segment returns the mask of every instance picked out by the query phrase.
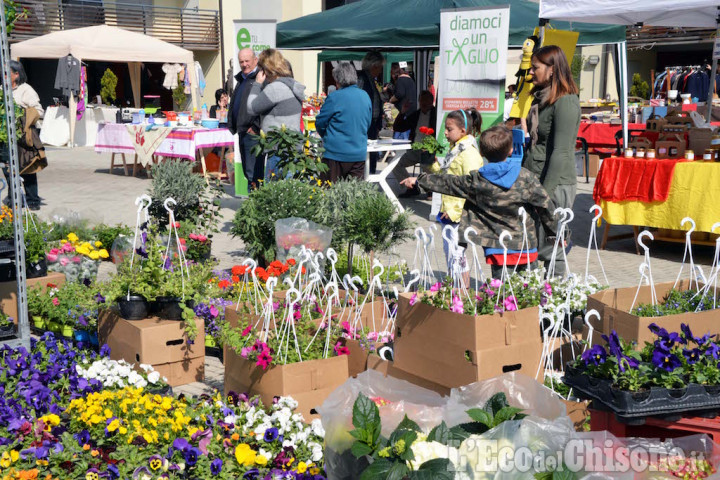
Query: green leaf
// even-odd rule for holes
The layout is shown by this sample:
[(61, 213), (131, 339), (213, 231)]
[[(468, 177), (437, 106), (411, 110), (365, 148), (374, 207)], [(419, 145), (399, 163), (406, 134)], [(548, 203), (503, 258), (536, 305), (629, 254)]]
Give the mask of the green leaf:
[(578, 476), (573, 472), (567, 469), (563, 469), (558, 471), (553, 472), (552, 479), (553, 480), (575, 480)]
[(470, 436), (470, 433), (460, 426), (455, 426), (449, 429), (449, 442), (455, 443), (459, 444)]
[(399, 430), (411, 430), (417, 432), (421, 432), (421, 430), (417, 423), (411, 420), (405, 415), (403, 419), (397, 427), (396, 429)]
[(356, 458), (360, 458), (364, 456), (372, 454), (373, 450), (370, 446), (364, 443), (356, 441), (352, 444), (351, 451)]
[(403, 462), (395, 462), (392, 466), (387, 475), (386, 480), (402, 480), (410, 471), (407, 465)]
[(497, 426), (505, 421), (513, 419), (516, 415), (522, 413), (522, 409), (515, 407), (508, 407), (503, 408), (497, 412), (493, 420), (493, 426)]
[(367, 469), (364, 470), (360, 477), (360, 480), (370, 480), (385, 479), (389, 473), (390, 469), (393, 467), (393, 463), (385, 459), (376, 459), (373, 463), (369, 465)]
[(364, 433), (364, 439), (367, 443), (372, 444), (376, 441), (380, 431), (381, 423), (378, 407), (374, 402), (364, 395), (360, 394), (354, 403), (353, 412), (353, 417), (352, 422), (356, 429)]
[(486, 403), (484, 407), (484, 410), (493, 415), (493, 416), (503, 408), (509, 406), (505, 393), (499, 392), (492, 396)]
[(474, 422), (480, 423), (490, 428), (494, 427), (493, 420), (493, 415), (482, 409), (474, 408), (467, 411), (467, 413)]
[(450, 437), (450, 431), (444, 421), (443, 422), (431, 430), (428, 436), (427, 441), (434, 441), (445, 445), (449, 445)]
[(432, 459), (422, 464), (417, 471), (410, 472), (409, 478), (413, 480), (453, 480), (455, 476), (449, 459)]

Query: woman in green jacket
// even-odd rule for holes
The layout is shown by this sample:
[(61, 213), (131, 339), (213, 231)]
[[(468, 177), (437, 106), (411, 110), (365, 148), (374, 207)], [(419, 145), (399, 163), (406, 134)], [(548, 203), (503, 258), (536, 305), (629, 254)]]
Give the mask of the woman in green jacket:
[[(532, 56), (532, 66), (529, 72), (533, 79), (533, 91), (534, 99), (527, 121), (530, 144), (523, 161), (523, 166), (537, 176), (556, 207), (572, 208), (576, 194), (577, 177), (575, 163), (575, 148), (581, 113), (578, 94), (579, 90), (573, 79), (565, 54), (559, 47), (551, 45), (539, 48)], [(548, 268), (554, 244), (547, 241), (540, 222), (536, 222), (538, 237), (538, 256)], [(562, 275), (565, 270), (564, 261), (556, 261), (555, 271)]]

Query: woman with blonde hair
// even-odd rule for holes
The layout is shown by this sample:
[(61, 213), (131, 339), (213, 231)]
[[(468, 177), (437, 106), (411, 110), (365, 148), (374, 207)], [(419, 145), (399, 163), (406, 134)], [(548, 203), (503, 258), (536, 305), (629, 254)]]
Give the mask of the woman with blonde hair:
[[(555, 207), (572, 208), (576, 194), (577, 178), (575, 163), (575, 148), (581, 113), (578, 94), (579, 90), (574, 80), (564, 52), (557, 46), (552, 45), (539, 48), (531, 57), (532, 68), (528, 71), (532, 77), (534, 100), (527, 120), (530, 143), (522, 165), (536, 175), (554, 203)], [(553, 244), (546, 241), (546, 236), (541, 229), (540, 222), (535, 222), (538, 229), (539, 259), (544, 261), (547, 268), (552, 253)], [(555, 271), (563, 273), (565, 265), (556, 261)]]
[[(250, 115), (259, 115), (261, 119), (261, 129), (266, 133), (273, 127), (279, 128), (283, 125), (292, 130), (300, 130), (300, 125), (305, 86), (294, 80), (289, 63), (277, 49), (267, 49), (260, 54), (258, 60), (259, 70), (250, 91), (248, 99), (248, 111)], [(266, 179), (270, 179), (274, 175), (278, 177), (277, 165), (280, 159), (276, 156), (268, 157), (265, 173)]]

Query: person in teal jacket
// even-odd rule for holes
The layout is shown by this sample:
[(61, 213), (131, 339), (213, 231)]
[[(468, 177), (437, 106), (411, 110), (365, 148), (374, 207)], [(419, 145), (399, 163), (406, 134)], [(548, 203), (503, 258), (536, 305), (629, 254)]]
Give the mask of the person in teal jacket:
[(364, 166), (367, 155), (367, 138), (372, 116), (372, 105), (368, 94), (363, 90), (357, 87), (357, 74), (353, 65), (349, 62), (340, 62), (333, 70), (332, 74), (337, 84), (338, 89), (327, 97), (315, 121), (317, 131), (322, 138), (325, 151), (323, 155), (323, 162), (328, 166), (328, 170), (325, 174), (325, 179), (334, 182), (342, 178), (354, 177), (362, 179), (364, 175)]

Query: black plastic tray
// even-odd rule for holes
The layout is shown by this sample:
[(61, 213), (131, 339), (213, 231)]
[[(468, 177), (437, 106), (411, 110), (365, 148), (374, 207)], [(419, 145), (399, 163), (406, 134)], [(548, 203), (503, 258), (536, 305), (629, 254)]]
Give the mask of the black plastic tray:
[(593, 401), (593, 408), (614, 413), (619, 421), (629, 424), (640, 425), (644, 424), (647, 417), (658, 417), (668, 420), (677, 420), (685, 416), (698, 416), (713, 418), (720, 415), (720, 389), (716, 386), (705, 386), (697, 384), (689, 384), (686, 388), (678, 389), (669, 389), (658, 387), (653, 387), (643, 392), (633, 393), (613, 388), (610, 380), (592, 378), (581, 373), (576, 369), (568, 365), (564, 374), (563, 382), (573, 389), (575, 395), (580, 398)]
[(0, 339), (4, 339), (11, 338), (16, 336), (16, 330), (15, 325), (10, 325), (6, 327), (0, 327)]
[(205, 346), (205, 355), (218, 358), (221, 362), (222, 363), (224, 363), (224, 357), (223, 348), (217, 347), (213, 347)]

